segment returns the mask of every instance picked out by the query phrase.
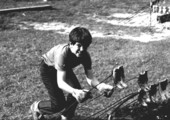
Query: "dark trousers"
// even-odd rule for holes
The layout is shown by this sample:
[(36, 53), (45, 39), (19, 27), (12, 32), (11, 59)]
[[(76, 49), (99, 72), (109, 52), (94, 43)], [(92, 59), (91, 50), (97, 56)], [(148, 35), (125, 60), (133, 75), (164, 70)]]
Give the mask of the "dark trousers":
[[(65, 97), (63, 91), (60, 89), (59, 88), (57, 84), (57, 71), (54, 67), (46, 65), (47, 64), (43, 61), (42, 60), (40, 67), (40, 73), (42, 81), (44, 84), (48, 92), (50, 100), (40, 101), (40, 102), (38, 107), (40, 111), (41, 112), (45, 115), (51, 115), (59, 112), (64, 109), (65, 109), (63, 113), (61, 114), (67, 117), (73, 117), (78, 103), (74, 97), (70, 94), (69, 93), (67, 97)], [(70, 80), (67, 80), (71, 82), (68, 84), (75, 88), (80, 89), (81, 89), (81, 87), (78, 81), (76, 76), (75, 75), (72, 70), (68, 70), (66, 74), (66, 78)]]

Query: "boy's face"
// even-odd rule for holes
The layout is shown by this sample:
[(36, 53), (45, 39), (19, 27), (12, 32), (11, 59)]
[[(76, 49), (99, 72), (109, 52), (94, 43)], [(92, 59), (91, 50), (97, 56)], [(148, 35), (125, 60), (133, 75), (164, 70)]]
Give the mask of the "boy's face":
[(78, 57), (80, 57), (85, 49), (84, 48), (82, 44), (78, 42), (74, 43), (76, 44), (71, 44), (70, 48), (73, 54), (74, 54)]

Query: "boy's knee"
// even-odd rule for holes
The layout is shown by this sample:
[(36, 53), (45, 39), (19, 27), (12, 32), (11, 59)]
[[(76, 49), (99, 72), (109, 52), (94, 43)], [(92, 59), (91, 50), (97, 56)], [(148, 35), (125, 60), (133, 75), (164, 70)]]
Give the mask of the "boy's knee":
[(55, 105), (53, 103), (52, 108), (53, 112), (55, 112), (55, 113), (60, 111), (66, 107), (64, 106), (66, 105), (62, 104)]

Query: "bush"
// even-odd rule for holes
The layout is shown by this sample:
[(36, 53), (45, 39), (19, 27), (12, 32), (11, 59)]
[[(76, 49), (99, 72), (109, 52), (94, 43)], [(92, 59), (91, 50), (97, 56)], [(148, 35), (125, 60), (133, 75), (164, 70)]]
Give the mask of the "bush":
[(9, 21), (9, 17), (8, 19), (5, 15), (1, 15), (0, 18), (0, 30), (4, 30), (8, 29), (8, 24), (10, 20)]
[(13, 13), (9, 14), (1, 14), (0, 17), (0, 29), (1, 31), (6, 30), (14, 29), (14, 26), (12, 20), (11, 21), (12, 16), (16, 15)]

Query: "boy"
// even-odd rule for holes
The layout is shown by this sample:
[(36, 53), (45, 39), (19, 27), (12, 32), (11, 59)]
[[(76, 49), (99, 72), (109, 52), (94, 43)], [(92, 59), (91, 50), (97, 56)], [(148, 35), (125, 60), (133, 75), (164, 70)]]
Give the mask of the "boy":
[[(60, 120), (66, 120), (71, 119), (74, 115), (75, 110), (79, 102), (82, 103), (87, 96), (87, 90), (82, 89), (75, 74), (74, 74), (72, 69), (80, 64), (82, 64), (84, 68), (86, 77), (87, 83), (93, 87), (94, 87), (100, 91), (111, 91), (113, 88), (113, 86), (105, 84), (106, 83), (99, 83), (99, 82), (93, 75), (91, 65), (92, 67), (91, 58), (87, 50), (92, 41), (92, 37), (90, 33), (86, 28), (80, 27), (76, 27), (71, 31), (69, 35), (69, 39), (70, 43), (66, 44), (60, 44), (54, 47), (41, 57), (43, 58), (40, 69), (41, 75), (42, 80), (46, 88), (47, 88), (50, 99), (51, 100), (41, 101), (37, 101), (32, 104), (30, 108), (33, 115), (34, 120), (38, 120), (43, 119), (45, 115), (46, 116), (59, 112), (64, 109), (67, 109), (62, 114), (59, 119)], [(66, 101), (64, 96), (63, 91), (66, 91), (68, 94)]]

